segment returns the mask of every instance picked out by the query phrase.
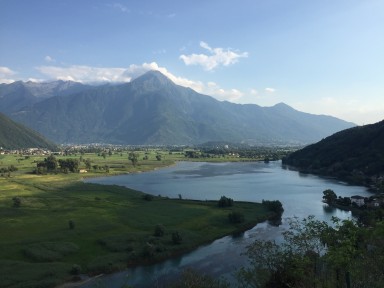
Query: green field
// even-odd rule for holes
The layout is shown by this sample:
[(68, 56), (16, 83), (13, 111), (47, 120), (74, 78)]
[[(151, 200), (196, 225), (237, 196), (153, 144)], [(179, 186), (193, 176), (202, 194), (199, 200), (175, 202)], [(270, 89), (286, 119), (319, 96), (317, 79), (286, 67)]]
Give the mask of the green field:
[[(37, 175), (31, 173), (41, 157), (33, 156), (24, 158), (19, 155), (0, 155), (0, 167), (16, 166), (18, 170), (9, 174), (5, 173), (0, 179), (0, 287), (53, 287), (72, 278), (81, 266), (81, 273), (92, 275), (120, 270), (129, 266), (159, 261), (182, 253), (227, 234), (244, 229), (266, 219), (270, 213), (262, 204), (237, 202), (231, 207), (219, 208), (216, 201), (194, 201), (157, 197), (145, 200), (144, 193), (121, 187), (86, 184), (81, 181), (82, 177), (153, 170), (158, 167), (169, 165), (183, 156), (164, 153), (160, 162), (154, 157), (159, 151), (147, 152), (148, 160), (139, 160), (134, 168), (125, 155), (115, 154), (104, 158), (96, 155), (82, 155), (82, 159), (90, 159), (93, 164), (110, 166), (108, 174), (103, 170), (97, 170), (82, 174), (78, 173)], [(228, 215), (232, 210), (244, 214), (245, 222), (238, 224), (229, 223)], [(165, 235), (154, 236), (156, 226), (160, 224)], [(181, 243), (174, 243), (172, 236), (176, 231), (182, 238)], [(20, 207), (14, 207), (14, 196), (21, 200)], [(78, 154), (66, 158), (80, 158)], [(145, 155), (140, 152), (140, 159)]]

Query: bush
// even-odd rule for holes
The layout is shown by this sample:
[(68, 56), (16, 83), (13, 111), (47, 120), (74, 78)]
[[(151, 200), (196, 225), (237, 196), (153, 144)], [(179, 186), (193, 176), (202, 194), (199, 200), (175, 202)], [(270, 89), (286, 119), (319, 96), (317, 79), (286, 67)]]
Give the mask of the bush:
[(69, 220), (68, 223), (70, 231), (71, 229), (72, 231), (75, 227), (75, 222), (73, 220)]
[(218, 202), (218, 206), (221, 207), (229, 207), (233, 206), (234, 201), (233, 200), (233, 199), (225, 197), (226, 196), (222, 196)]
[(163, 225), (159, 224), (157, 225), (156, 225), (154, 233), (154, 236), (158, 237), (162, 237), (164, 235), (165, 231), (165, 229)]
[(143, 197), (144, 200), (148, 201), (152, 201), (154, 197), (154, 196), (149, 194), (145, 194)]
[(181, 244), (182, 240), (182, 238), (180, 234), (176, 231), (177, 232), (173, 232), (172, 235), (172, 243), (178, 245), (176, 244)]
[(17, 208), (21, 206), (21, 198), (17, 196), (16, 196), (12, 198), (13, 202), (13, 207), (16, 207)]
[(238, 212), (232, 212), (228, 214), (228, 218), (230, 222), (235, 224), (237, 223), (241, 223), (245, 221), (244, 215), (242, 213)]
[(72, 269), (71, 267), (70, 274), (73, 275), (79, 275), (81, 272), (81, 266), (77, 264), (73, 264)]
[(268, 200), (262, 200), (262, 204), (266, 206), (268, 210), (269, 210), (278, 214), (282, 214), (284, 211), (282, 204), (279, 200), (270, 201)]

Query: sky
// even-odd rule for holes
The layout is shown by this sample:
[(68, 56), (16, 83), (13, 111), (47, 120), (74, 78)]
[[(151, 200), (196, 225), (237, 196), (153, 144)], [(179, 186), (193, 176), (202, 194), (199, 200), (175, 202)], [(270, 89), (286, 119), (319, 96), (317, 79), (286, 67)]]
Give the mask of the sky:
[(0, 0), (0, 83), (11, 83), (15, 81), (35, 81), (70, 80), (85, 83), (114, 82), (128, 82), (149, 70), (159, 70), (177, 84), (188, 87), (219, 100), (242, 104), (256, 104), (262, 106), (271, 106), (283, 102), (298, 110), (309, 113), (330, 115), (362, 125), (378, 122), (384, 119), (384, 0), (165, 0), (115, 0)]

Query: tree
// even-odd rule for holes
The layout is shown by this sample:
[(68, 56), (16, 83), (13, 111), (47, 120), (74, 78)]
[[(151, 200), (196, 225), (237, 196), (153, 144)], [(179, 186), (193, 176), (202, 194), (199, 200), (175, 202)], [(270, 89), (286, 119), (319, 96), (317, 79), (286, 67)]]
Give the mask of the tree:
[(84, 162), (86, 166), (86, 168), (88, 171), (91, 170), (91, 161), (89, 158), (84, 161)]
[(60, 169), (64, 172), (70, 171), (71, 172), (78, 172), (79, 170), (79, 161), (76, 159), (59, 159), (59, 161)]
[(133, 166), (135, 167), (137, 165), (138, 161), (138, 157), (137, 153), (131, 152), (130, 151), (128, 158), (132, 163)]
[(329, 204), (333, 204), (336, 201), (337, 197), (336, 193), (332, 190), (330, 189), (326, 189), (328, 190), (323, 191), (323, 198), (325, 202)]
[(223, 196), (221, 196), (220, 200), (218, 202), (218, 206), (221, 207), (229, 207), (233, 206), (234, 201), (233, 200), (233, 199)]
[(281, 215), (284, 211), (282, 203), (278, 200), (271, 200), (273, 201), (267, 200), (262, 200), (262, 204), (266, 206), (268, 209), (269, 210), (276, 213), (276, 214)]
[(300, 221), (296, 218), (290, 220), (289, 226), (289, 230), (283, 233), (284, 238), (284, 242), (280, 245), (272, 241), (267, 241), (257, 240), (247, 247), (247, 252), (245, 253), (248, 257), (250, 264), (249, 266), (241, 268), (238, 274), (238, 281), (245, 287), (316, 287), (320, 277), (318, 271), (320, 255), (324, 254), (326, 250), (322, 241), (324, 232), (327, 232), (328, 226), (326, 222), (315, 220), (313, 215)]
[(56, 157), (53, 155), (51, 155), (44, 160), (44, 161), (46, 164), (47, 170), (50, 171), (55, 171), (57, 169), (57, 165), (58, 165)]

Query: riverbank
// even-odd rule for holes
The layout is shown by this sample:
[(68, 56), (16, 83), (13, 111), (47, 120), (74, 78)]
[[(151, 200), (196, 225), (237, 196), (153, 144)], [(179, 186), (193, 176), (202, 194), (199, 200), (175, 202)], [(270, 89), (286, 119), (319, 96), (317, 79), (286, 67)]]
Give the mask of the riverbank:
[[(73, 274), (86, 273), (90, 275), (123, 270), (129, 265), (150, 264), (179, 255), (221, 237), (257, 224), (269, 216), (268, 210), (259, 203), (236, 202), (233, 207), (219, 208), (216, 201), (198, 201), (174, 199), (163, 197), (154, 197), (149, 200), (145, 198), (145, 193), (114, 185), (107, 186), (83, 183), (79, 180), (85, 175), (75, 174), (59, 174), (37, 175), (19, 172), (29, 167), (23, 162), (18, 174), (5, 178), (0, 178), (0, 199), (1, 215), (0, 228), (2, 232), (1, 247), (8, 247), (0, 250), (0, 272), (2, 276), (0, 287), (14, 287), (28, 283), (29, 287), (53, 287), (65, 281), (72, 280)], [(246, 222), (240, 224), (230, 224), (227, 216), (232, 210), (244, 214)], [(160, 224), (164, 229), (163, 236), (154, 236), (156, 227)], [(173, 243), (172, 236), (176, 231), (181, 237), (180, 243)], [(18, 207), (14, 206), (13, 197), (18, 197), (21, 202)], [(105, 176), (105, 173), (90, 173), (86, 176)], [(142, 165), (129, 173), (144, 170)], [(115, 175), (124, 171), (113, 171)]]

